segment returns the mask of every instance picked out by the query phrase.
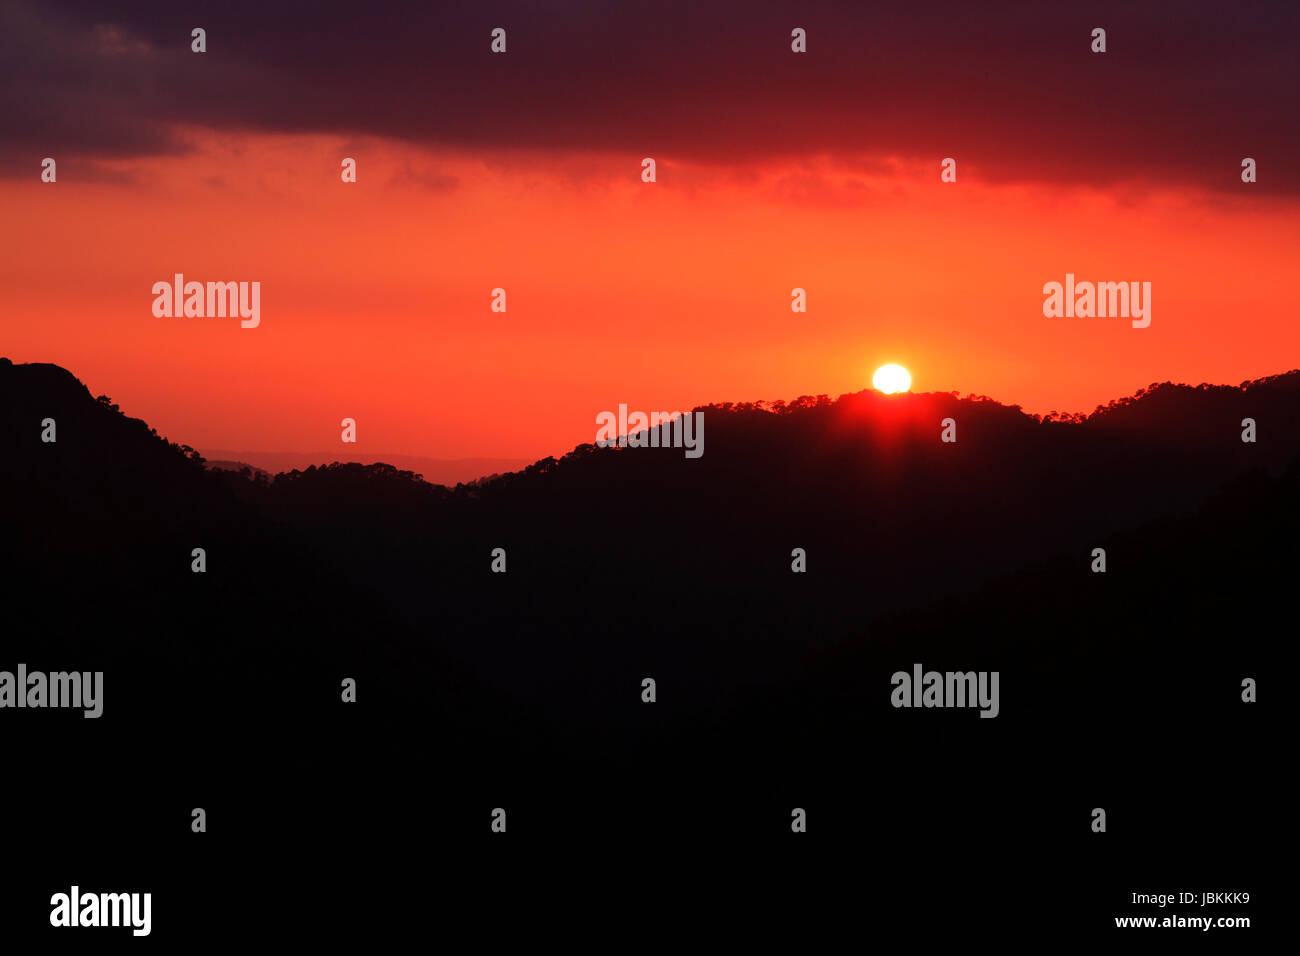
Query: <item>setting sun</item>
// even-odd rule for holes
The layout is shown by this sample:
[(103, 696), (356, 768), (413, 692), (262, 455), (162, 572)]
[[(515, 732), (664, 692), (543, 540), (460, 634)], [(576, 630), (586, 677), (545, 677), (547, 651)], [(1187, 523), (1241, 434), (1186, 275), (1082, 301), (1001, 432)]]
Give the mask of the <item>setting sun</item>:
[(904, 368), (895, 364), (889, 364), (878, 368), (874, 374), (872, 382), (874, 387), (885, 394), (904, 392), (909, 390), (911, 383), (910, 373)]

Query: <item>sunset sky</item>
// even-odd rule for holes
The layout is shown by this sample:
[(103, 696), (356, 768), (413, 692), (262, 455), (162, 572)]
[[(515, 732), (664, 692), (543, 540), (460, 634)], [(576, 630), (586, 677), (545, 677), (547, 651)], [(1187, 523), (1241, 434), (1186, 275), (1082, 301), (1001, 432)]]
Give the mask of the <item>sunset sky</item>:
[[(645, 410), (861, 390), (886, 361), (909, 368), (915, 389), (980, 393), (1036, 411), (1085, 411), (1155, 381), (1236, 383), (1300, 366), (1296, 265), (1300, 260), (1300, 86), (1294, 53), (1300, 22), (1297, 4), (1091, 4), (1075, 13), (1046, 4), (897, 4), (866, 12), (850, 4), (702, 3), (424, 4), (404, 12), (374, 4), (155, 3), (1, 3), (0, 21), (0, 355), (60, 364), (171, 439), (203, 449), (336, 450), (343, 417), (358, 421), (356, 453), (541, 458), (595, 439), (595, 415), (624, 403)], [(1139, 331), (1122, 318), (1044, 318), (1042, 285), (1070, 272), (1080, 280), (1152, 282), (1152, 326)], [(179, 272), (196, 281), (261, 281), (261, 326), (242, 330), (236, 318), (154, 318), (152, 284)], [(190, 53), (190, 29), (206, 28), (208, 53)], [(507, 53), (489, 53), (491, 28), (507, 29)], [(340, 182), (342, 157), (357, 158), (358, 183)], [(940, 183), (940, 159), (956, 158), (958, 182)], [(1241, 158), (1257, 159), (1259, 182), (1241, 183)], [(808, 53), (791, 53), (790, 30), (807, 29)], [(1090, 32), (1105, 27), (1109, 51), (1090, 53)], [(790, 311), (792, 288), (807, 289), (808, 313)], [(641, 159), (656, 158), (658, 182), (641, 183)], [(508, 312), (489, 311), (493, 287), (507, 290)], [(45, 156), (57, 159), (58, 182), (39, 181)]]

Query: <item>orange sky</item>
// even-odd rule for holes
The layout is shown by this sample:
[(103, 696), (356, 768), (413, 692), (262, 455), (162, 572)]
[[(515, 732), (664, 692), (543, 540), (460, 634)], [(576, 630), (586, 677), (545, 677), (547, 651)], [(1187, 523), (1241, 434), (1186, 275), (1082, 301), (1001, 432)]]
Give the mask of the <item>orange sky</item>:
[[(957, 184), (939, 183), (939, 156), (898, 157), (891, 166), (825, 157), (700, 166), (658, 154), (658, 183), (640, 183), (640, 154), (573, 152), (438, 152), (380, 139), (207, 132), (191, 130), (192, 153), (86, 166), (61, 162), (58, 182), (0, 180), (5, 229), (0, 234), (0, 352), (16, 361), (55, 361), (173, 440), (204, 448), (294, 451), (340, 450), (340, 419), (358, 420), (357, 456), (386, 453), (540, 458), (595, 439), (595, 414), (623, 403), (646, 410), (858, 390), (880, 363), (898, 362), (912, 371), (914, 389), (981, 393), (1035, 411), (1084, 411), (1155, 381), (1235, 383), (1300, 366), (1293, 273), (1300, 254), (1296, 201), (1250, 191), (1207, 193), (1138, 185), (1106, 189), (984, 183), (978, 162), (959, 159)], [(1044, 319), (1042, 285), (1069, 272), (1081, 279), (1152, 282), (1152, 325), (1136, 331), (1123, 319)], [(151, 285), (178, 272), (198, 281), (260, 280), (262, 325), (245, 331), (235, 319), (154, 318)], [(339, 182), (341, 157), (358, 159), (359, 183)], [(507, 289), (508, 313), (489, 311), (491, 288)], [(791, 313), (790, 292), (807, 289), (808, 313)]]

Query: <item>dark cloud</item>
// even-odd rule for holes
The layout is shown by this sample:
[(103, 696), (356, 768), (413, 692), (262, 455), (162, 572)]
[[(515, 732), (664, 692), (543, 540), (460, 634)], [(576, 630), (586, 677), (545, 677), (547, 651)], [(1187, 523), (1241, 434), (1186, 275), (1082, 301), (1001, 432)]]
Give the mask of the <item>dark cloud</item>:
[[(1104, 184), (1130, 180), (1237, 190), (1242, 156), (1259, 160), (1259, 192), (1297, 191), (1290, 161), (1300, 146), (1300, 70), (1295, 52), (1300, 3), (1010, 3), (991, 8), (968, 2), (862, 4), (741, 2), (420, 3), (402, 7), (372, 3), (126, 2), (107, 10), (100, 0), (45, 1), (40, 7), (8, 4), (0, 24), (0, 135), (6, 162), (58, 150), (103, 158), (177, 150), (169, 131), (180, 123), (227, 129), (379, 135), (421, 144), (471, 149), (572, 148), (734, 163), (820, 152), (937, 159), (949, 155), (989, 179)], [(488, 33), (499, 25), (509, 32), (509, 53), (491, 55)], [(1108, 30), (1108, 53), (1090, 53), (1090, 32), (1097, 25)], [(207, 29), (208, 54), (189, 53), (190, 29)], [(788, 51), (793, 26), (808, 30), (808, 54)]]

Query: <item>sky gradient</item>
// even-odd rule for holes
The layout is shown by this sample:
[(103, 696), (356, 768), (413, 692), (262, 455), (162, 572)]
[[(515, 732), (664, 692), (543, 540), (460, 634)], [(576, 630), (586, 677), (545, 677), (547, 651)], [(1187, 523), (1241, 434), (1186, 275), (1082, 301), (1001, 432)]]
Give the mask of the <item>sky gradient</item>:
[[(0, 355), (60, 364), (171, 439), (197, 447), (541, 458), (595, 439), (595, 415), (620, 403), (646, 410), (860, 390), (886, 361), (909, 368), (915, 389), (984, 394), (1035, 412), (1083, 411), (1156, 381), (1235, 383), (1300, 366), (1294, 266), (1300, 259), (1300, 200), (1290, 162), (1299, 150), (1295, 5), (1093, 5), (1081, 14), (1011, 4), (994, 13), (940, 5), (867, 14), (838, 4), (717, 6), (571, 4), (543, 15), (535, 5), (452, 5), (421, 13), (326, 5), (267, 14), (254, 4), (48, 4), (0, 6), (0, 210)], [(1070, 272), (1081, 280), (1152, 282), (1152, 326), (1138, 330), (1122, 319), (1045, 319), (1041, 286)], [(263, 318), (256, 330), (222, 318), (154, 318), (151, 284), (179, 272), (196, 281), (261, 281)], [(358, 445), (339, 445), (341, 418), (358, 420)], [(208, 29), (208, 54), (190, 53), (190, 27)], [(487, 52), (492, 27), (508, 29), (508, 53)], [(791, 27), (807, 28), (809, 53), (790, 53)], [(1089, 53), (1092, 27), (1107, 27), (1109, 52)], [(1259, 183), (1240, 183), (1244, 156), (1259, 161)], [(340, 182), (342, 157), (357, 158), (358, 183)], [(958, 182), (940, 183), (940, 159), (957, 159)], [(39, 181), (44, 156), (57, 158), (58, 183)], [(808, 313), (791, 313), (791, 288), (807, 289)], [(639, 181), (643, 156), (656, 157), (658, 182)], [(508, 312), (489, 311), (494, 287), (507, 289)]]

